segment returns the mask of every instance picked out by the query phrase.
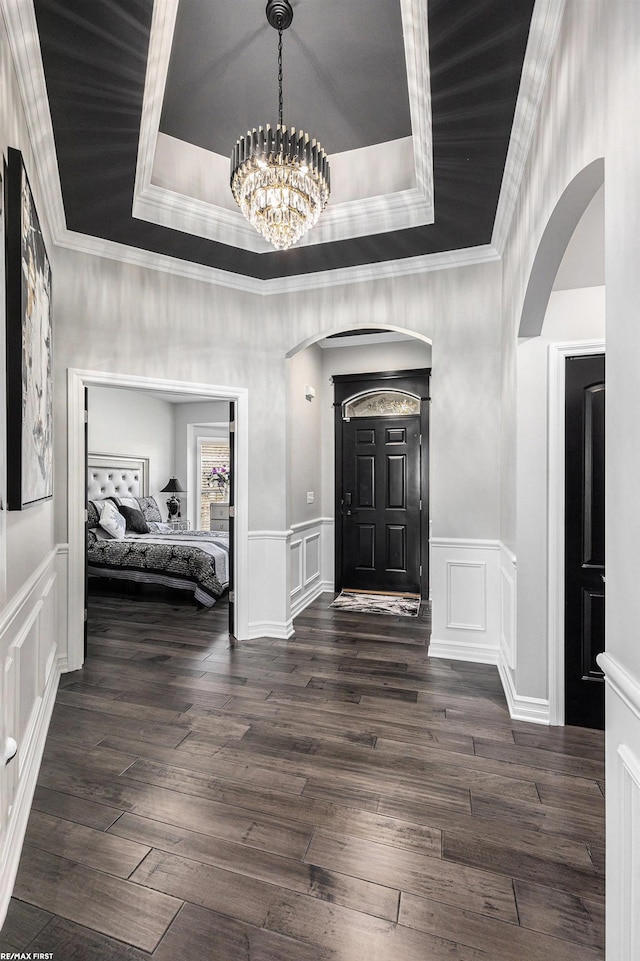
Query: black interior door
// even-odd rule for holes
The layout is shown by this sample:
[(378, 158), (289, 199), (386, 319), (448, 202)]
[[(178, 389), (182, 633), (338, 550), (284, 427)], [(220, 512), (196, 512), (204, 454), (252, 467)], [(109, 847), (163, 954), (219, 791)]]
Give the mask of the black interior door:
[(566, 462), (565, 477), (565, 719), (568, 724), (604, 729), (604, 679), (595, 657), (604, 650), (605, 558), (604, 494), (605, 490), (604, 450), (605, 438), (605, 363), (603, 355), (591, 355), (566, 359), (566, 403), (565, 426)]
[(420, 416), (388, 417), (355, 418), (343, 423), (342, 438), (342, 530), (343, 560), (342, 583), (344, 589), (411, 593), (420, 594)]

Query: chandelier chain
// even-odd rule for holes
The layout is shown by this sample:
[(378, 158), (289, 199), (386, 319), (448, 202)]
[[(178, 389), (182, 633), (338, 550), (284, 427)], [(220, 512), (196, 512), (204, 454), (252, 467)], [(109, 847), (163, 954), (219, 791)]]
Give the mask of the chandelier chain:
[(278, 74), (279, 96), (279, 124), (282, 128), (283, 122), (283, 57), (282, 26), (279, 26), (278, 31)]
[(285, 250), (300, 240), (315, 223), (328, 202), (330, 190), (329, 158), (320, 143), (301, 130), (284, 128), (283, 119), (283, 32), (290, 26), (293, 16), (290, 0), (268, 0), (266, 10), (268, 24), (278, 30), (278, 126), (274, 129), (269, 124), (250, 130), (237, 141), (231, 156), (231, 187), (233, 195), (247, 221), (278, 250)]

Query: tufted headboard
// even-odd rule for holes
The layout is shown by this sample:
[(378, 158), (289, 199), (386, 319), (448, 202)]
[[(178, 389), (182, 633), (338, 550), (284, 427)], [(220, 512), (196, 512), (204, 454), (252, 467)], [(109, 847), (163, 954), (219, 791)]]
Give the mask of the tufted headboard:
[(89, 453), (88, 458), (87, 483), (87, 500), (100, 500), (110, 496), (137, 496), (144, 497), (148, 496), (148, 485), (149, 467), (148, 458), (132, 457), (116, 455)]

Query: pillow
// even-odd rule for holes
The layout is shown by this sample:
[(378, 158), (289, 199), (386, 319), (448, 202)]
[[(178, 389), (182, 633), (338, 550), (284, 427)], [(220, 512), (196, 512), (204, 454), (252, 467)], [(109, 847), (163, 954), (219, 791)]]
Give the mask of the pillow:
[(152, 497), (140, 497), (136, 498), (139, 508), (142, 512), (146, 521), (162, 522), (162, 517), (155, 498), (151, 496)]
[(112, 496), (108, 499), (110, 499), (118, 506), (127, 506), (132, 508), (139, 509), (137, 498), (133, 496), (127, 497)]
[(100, 527), (115, 539), (123, 539), (125, 535), (126, 527), (125, 517), (120, 513), (116, 505), (110, 500), (105, 500), (102, 506), (99, 523)]
[(151, 533), (173, 533), (173, 529), (170, 524), (161, 522), (147, 521), (150, 534)]
[(93, 530), (98, 527), (100, 518), (101, 503), (100, 505), (95, 502), (90, 500), (88, 504), (87, 512), (88, 516), (88, 526), (89, 530)]
[(143, 514), (138, 508), (134, 508), (123, 504), (118, 504), (118, 510), (124, 517), (126, 524), (126, 529), (135, 533), (144, 534), (149, 533), (150, 529)]

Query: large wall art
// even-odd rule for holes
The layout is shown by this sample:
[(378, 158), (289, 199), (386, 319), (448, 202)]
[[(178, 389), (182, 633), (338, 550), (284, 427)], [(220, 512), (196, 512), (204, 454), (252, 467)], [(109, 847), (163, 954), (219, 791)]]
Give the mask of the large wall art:
[(20, 510), (51, 498), (53, 493), (53, 414), (51, 292), (51, 270), (31, 190), (21, 152), (9, 147), (5, 178), (6, 321), (7, 413), (7, 505), (9, 510)]

